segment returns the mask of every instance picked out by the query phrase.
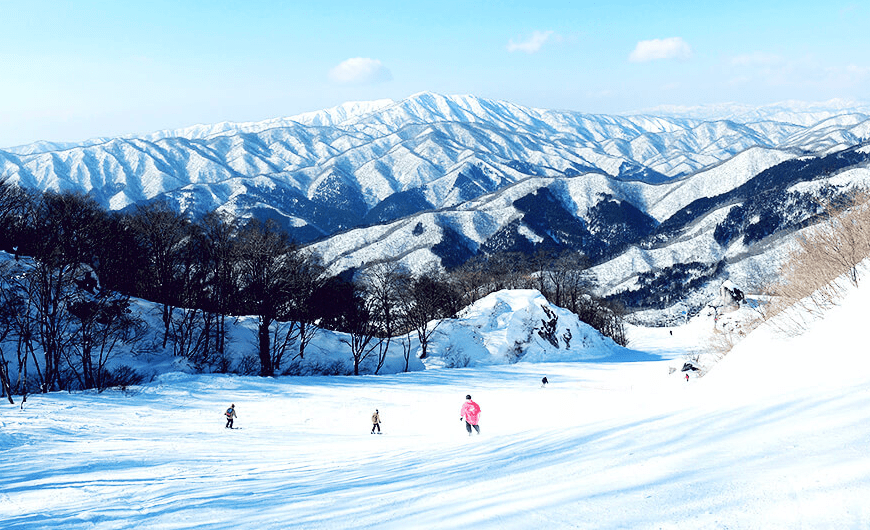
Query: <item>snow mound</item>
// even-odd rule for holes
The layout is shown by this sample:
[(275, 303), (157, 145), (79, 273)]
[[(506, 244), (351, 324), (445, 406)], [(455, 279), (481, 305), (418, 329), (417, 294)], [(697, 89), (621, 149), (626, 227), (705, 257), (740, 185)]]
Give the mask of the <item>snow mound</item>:
[(562, 362), (583, 361), (607, 357), (624, 350), (611, 339), (602, 335), (571, 312), (551, 304), (536, 290), (506, 290), (490, 294), (461, 311), (457, 318), (442, 322), (438, 329), (437, 338), (430, 347), (430, 354), (426, 362), (427, 368), (449, 368), (521, 362)]

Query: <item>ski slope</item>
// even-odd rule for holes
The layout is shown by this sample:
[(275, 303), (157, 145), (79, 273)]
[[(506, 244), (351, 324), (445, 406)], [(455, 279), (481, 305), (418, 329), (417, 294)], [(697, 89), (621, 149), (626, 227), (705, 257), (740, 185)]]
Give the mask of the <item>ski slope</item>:
[[(169, 373), (144, 386), (122, 392), (31, 395), (23, 409), (4, 402), (0, 408), (0, 527), (7, 529), (94, 529), (349, 528), (522, 529), (526, 528), (861, 529), (870, 527), (870, 367), (862, 330), (870, 301), (870, 288), (855, 291), (803, 336), (791, 340), (759, 327), (702, 379), (668, 372), (688, 352), (704, 351), (711, 326), (701, 318), (673, 330), (631, 328), (632, 353), (585, 362), (525, 363), (359, 377), (250, 377)], [(481, 435), (468, 437), (458, 412), (467, 392), (482, 406)], [(222, 412), (234, 402), (240, 429), (225, 430)], [(371, 412), (379, 408), (384, 435), (369, 435)], [(546, 375), (551, 383), (543, 389), (539, 380)]]

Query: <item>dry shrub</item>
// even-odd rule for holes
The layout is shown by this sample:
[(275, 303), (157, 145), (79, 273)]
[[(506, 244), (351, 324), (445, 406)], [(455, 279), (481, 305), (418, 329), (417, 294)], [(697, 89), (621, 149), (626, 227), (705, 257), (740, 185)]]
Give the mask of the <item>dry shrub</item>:
[[(732, 350), (734, 346), (745, 338), (750, 333), (764, 322), (763, 317), (755, 311), (751, 311), (740, 314), (739, 318), (726, 321), (720, 320), (714, 327), (713, 332), (708, 339), (706, 346), (706, 350), (714, 363), (719, 361), (723, 358)], [(723, 317), (727, 318), (728, 313), (724, 313)]]
[(707, 346), (707, 350), (710, 354), (715, 362), (717, 362), (727, 355), (739, 341), (746, 337), (746, 333), (742, 330), (721, 330), (716, 328), (713, 333), (708, 339)]
[(859, 278), (858, 264), (870, 255), (870, 191), (859, 190), (852, 193), (844, 205), (825, 204), (827, 219), (796, 237), (796, 247), (790, 254), (779, 270), (779, 280), (764, 290), (771, 298), (764, 310), (764, 318), (790, 336), (798, 335), (805, 331), (809, 323), (820, 317), (829, 309), (838, 304), (850, 287), (858, 285)]

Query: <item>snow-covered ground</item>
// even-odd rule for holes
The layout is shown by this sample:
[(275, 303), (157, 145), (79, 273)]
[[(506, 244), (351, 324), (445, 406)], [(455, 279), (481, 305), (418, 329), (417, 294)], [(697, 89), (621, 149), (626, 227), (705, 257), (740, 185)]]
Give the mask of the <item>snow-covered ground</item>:
[[(864, 529), (870, 525), (870, 357), (863, 332), (870, 300), (870, 287), (855, 291), (801, 338), (785, 338), (759, 327), (704, 377), (685, 379), (683, 372), (668, 373), (688, 353), (705, 352), (712, 326), (701, 317), (679, 328), (630, 328), (631, 350), (581, 362), (496, 364), (361, 377), (251, 377), (170, 373), (132, 391), (31, 395), (23, 409), (4, 402), (0, 408), (0, 527), (5, 529), (230, 528), (613, 528)], [(482, 406), (481, 435), (468, 437), (458, 412), (467, 392)], [(233, 402), (237, 410), (236, 430), (225, 429), (222, 413)], [(379, 409), (384, 435), (370, 435), (370, 415)]]

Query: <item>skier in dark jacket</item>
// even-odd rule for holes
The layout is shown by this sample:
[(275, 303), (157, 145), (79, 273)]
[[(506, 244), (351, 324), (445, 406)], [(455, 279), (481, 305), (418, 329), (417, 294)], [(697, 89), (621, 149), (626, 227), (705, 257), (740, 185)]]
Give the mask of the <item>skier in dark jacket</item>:
[(233, 421), (237, 416), (235, 410), (235, 405), (231, 403), (231, 407), (227, 409), (225, 413), (226, 419), (227, 417), (227, 422), (225, 428), (233, 429)]

